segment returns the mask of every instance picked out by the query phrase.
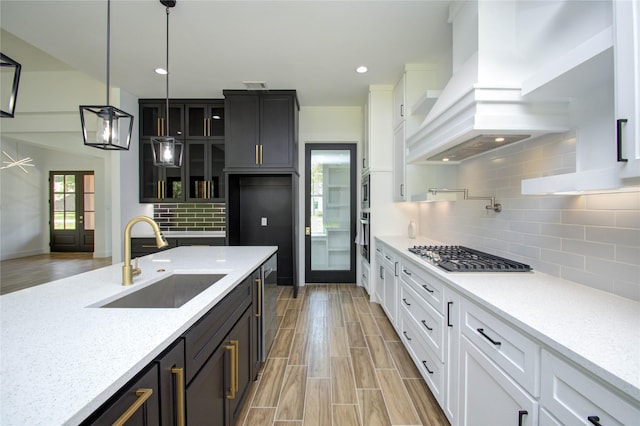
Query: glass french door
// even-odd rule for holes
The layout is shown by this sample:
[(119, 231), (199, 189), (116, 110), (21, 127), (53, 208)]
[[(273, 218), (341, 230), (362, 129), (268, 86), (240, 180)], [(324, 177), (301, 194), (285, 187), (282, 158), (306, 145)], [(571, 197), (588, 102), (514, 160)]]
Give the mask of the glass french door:
[(95, 211), (95, 188), (94, 173), (90, 171), (69, 171), (59, 172), (53, 171), (49, 173), (50, 189), (50, 252), (94, 252)]
[(305, 195), (306, 212), (305, 217), (305, 281), (311, 283), (355, 283), (355, 270), (356, 248), (354, 241), (356, 226), (356, 144), (307, 144), (305, 148), (305, 182), (306, 186)]

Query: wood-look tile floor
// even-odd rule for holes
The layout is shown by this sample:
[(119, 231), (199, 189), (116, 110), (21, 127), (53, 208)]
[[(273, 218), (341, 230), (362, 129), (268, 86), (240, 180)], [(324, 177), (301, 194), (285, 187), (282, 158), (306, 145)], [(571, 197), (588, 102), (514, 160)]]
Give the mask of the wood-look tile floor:
[(5, 294), (81, 273), (113, 264), (110, 257), (104, 258), (93, 258), (93, 253), (48, 253), (44, 254), (0, 261), (0, 294)]
[(281, 287), (279, 295), (277, 309), (279, 329), (267, 361), (257, 381), (252, 385), (236, 426), (291, 426), (314, 425), (339, 426), (362, 425), (448, 425), (447, 420), (413, 363), (379, 304), (368, 302), (368, 296), (363, 289), (354, 285), (328, 284), (301, 287), (297, 298), (293, 298), (291, 287)]

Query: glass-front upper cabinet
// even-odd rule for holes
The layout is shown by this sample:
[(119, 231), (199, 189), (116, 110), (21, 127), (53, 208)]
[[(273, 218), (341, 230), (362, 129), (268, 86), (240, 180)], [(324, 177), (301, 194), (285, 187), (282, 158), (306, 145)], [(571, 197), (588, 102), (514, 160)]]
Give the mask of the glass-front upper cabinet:
[(188, 141), (187, 146), (187, 173), (188, 187), (186, 196), (187, 202), (210, 201), (224, 200), (225, 194), (224, 176), (223, 171), (225, 164), (225, 160), (224, 143), (220, 142), (200, 141)]
[[(181, 104), (169, 104), (169, 118), (166, 117), (166, 104), (159, 102), (157, 103), (146, 103), (140, 105), (140, 110), (141, 130), (140, 137), (170, 136), (177, 137), (184, 137), (184, 106)], [(168, 120), (169, 134), (166, 134), (166, 126)]]
[(224, 99), (217, 102), (202, 104), (186, 104), (186, 137), (189, 139), (210, 139), (223, 138), (225, 133), (224, 124)]

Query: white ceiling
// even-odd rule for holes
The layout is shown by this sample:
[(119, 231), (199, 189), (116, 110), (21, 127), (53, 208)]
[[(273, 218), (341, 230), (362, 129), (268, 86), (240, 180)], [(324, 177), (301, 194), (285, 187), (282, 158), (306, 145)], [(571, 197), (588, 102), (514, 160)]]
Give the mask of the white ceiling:
[[(259, 1), (178, 0), (170, 15), (170, 98), (222, 98), (222, 89), (244, 89), (242, 81), (265, 81), (269, 89), (296, 89), (302, 106), (360, 106), (365, 102), (368, 84), (395, 84), (406, 63), (437, 63), (446, 58), (451, 46), (451, 28), (447, 22), (448, 0), (407, 1), (391, 0), (331, 1), (327, 0)], [(0, 0), (1, 51), (24, 65), (23, 71), (64, 69), (65, 64), (103, 81), (106, 73), (106, 0)], [(152, 71), (157, 67), (166, 65), (166, 12), (158, 0), (111, 0), (111, 85), (122, 88), (140, 98), (165, 98), (165, 79)], [(363, 63), (371, 70), (363, 76), (354, 72), (355, 68)]]

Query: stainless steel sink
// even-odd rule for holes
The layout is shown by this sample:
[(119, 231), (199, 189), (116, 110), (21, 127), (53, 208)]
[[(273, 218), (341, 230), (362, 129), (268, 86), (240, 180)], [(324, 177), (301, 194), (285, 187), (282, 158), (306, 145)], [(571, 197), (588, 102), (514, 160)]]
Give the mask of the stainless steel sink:
[(226, 274), (174, 274), (155, 283), (103, 305), (99, 308), (178, 308), (226, 276)]

